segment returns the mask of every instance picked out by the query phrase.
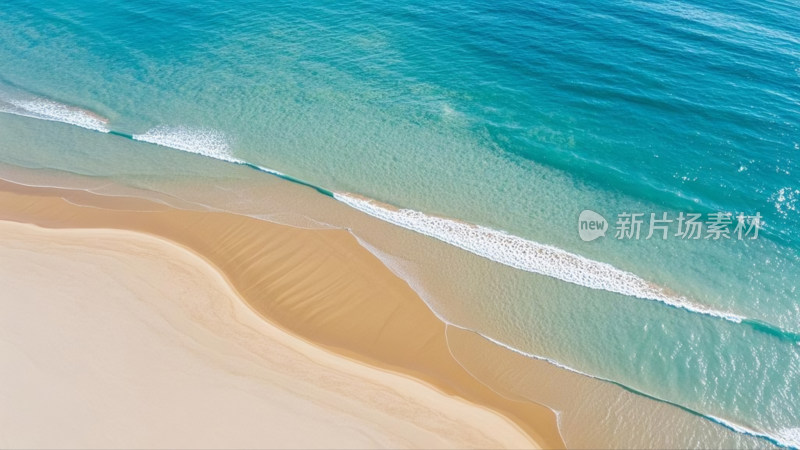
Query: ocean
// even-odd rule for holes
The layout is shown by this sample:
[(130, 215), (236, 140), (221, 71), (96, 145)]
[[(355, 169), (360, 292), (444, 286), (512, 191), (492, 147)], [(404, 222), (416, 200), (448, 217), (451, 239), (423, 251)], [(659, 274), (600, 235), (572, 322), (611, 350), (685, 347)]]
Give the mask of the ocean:
[[(345, 227), (413, 286), (438, 316), (452, 325), (454, 340), (478, 336), (488, 348), (505, 351), (517, 374), (506, 389), (558, 410), (562, 433), (568, 446), (800, 447), (800, 105), (800, 4), (790, 1), (587, 1), (326, 1), (294, 2), (134, 0), (117, 4), (84, 0), (6, 1), (0, 9), (0, 131), (0, 162), (6, 167), (59, 173), (119, 184), (208, 208), (223, 209), (296, 225)], [(273, 184), (276, 176), (404, 230), (404, 243), (324, 213), (257, 195), (259, 183)], [(543, 391), (528, 364), (568, 373), (587, 393), (583, 402)], [(582, 240), (579, 217), (588, 209), (606, 220), (605, 236)], [(694, 240), (677, 219), (697, 214), (704, 227)], [(640, 235), (624, 232), (637, 216), (642, 219)], [(655, 218), (668, 218), (666, 231), (648, 229)], [(728, 220), (722, 234), (711, 233), (714, 218)], [(286, 207), (299, 210), (292, 219), (280, 214)]]

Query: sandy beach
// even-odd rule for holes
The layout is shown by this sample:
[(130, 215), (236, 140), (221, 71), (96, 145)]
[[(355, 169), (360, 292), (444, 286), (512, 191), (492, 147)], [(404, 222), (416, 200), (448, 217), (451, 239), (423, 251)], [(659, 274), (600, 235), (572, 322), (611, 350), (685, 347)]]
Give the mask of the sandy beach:
[(0, 246), (3, 283), (9, 295), (3, 296), (3, 404), (1, 421), (8, 432), (0, 436), (0, 445), (15, 447), (87, 446), (248, 447), (563, 447), (553, 412), (540, 405), (506, 399), (470, 376), (449, 353), (444, 325), (405, 282), (397, 277), (344, 230), (302, 230), (231, 214), (176, 210), (141, 199), (104, 197), (82, 191), (26, 187), (5, 182), (0, 184), (0, 220)]

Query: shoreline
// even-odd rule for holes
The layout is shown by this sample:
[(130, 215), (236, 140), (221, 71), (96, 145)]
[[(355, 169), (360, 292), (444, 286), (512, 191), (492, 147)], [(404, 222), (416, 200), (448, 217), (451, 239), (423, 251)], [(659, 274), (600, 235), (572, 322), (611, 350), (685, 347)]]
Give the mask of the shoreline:
[(177, 210), (141, 199), (100, 196), (83, 191), (30, 187), (2, 181), (0, 185), (0, 219), (33, 224), (44, 228), (115, 229), (143, 233), (179, 245), (207, 261), (223, 276), (252, 310), (272, 324), (294, 336), (347, 358), (422, 381), (443, 393), (492, 410), (512, 421), (533, 441), (546, 448), (564, 447), (554, 413), (542, 405), (505, 398), (472, 377), (450, 354), (446, 340), (446, 325), (437, 318), (404, 280), (397, 277), (345, 230), (316, 230), (296, 229), (229, 213)]

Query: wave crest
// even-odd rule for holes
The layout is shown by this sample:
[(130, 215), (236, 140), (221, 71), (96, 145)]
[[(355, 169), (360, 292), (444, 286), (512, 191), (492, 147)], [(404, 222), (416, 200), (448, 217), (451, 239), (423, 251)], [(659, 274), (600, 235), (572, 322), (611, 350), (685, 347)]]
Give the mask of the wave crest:
[(0, 112), (4, 112), (17, 115), (33, 118), (64, 123), (88, 129), (105, 133), (109, 132), (107, 126), (108, 120), (105, 118), (87, 110), (46, 99), (37, 98), (35, 99), (10, 99), (0, 102)]
[(581, 286), (664, 303), (674, 307), (731, 321), (740, 324), (744, 317), (732, 313), (719, 311), (696, 304), (682, 296), (670, 294), (666, 290), (631, 273), (619, 269), (609, 264), (589, 259), (552, 246), (542, 244), (500, 231), (485, 227), (428, 215), (415, 210), (390, 208), (373, 201), (342, 193), (334, 193), (334, 198), (364, 213), (404, 228), (421, 233), (499, 263), (518, 269), (550, 277)]
[(235, 158), (232, 154), (228, 137), (222, 132), (209, 128), (201, 128), (182, 126), (162, 126), (153, 127), (145, 133), (132, 135), (132, 139), (201, 155), (229, 162), (240, 164), (246, 163), (242, 160)]

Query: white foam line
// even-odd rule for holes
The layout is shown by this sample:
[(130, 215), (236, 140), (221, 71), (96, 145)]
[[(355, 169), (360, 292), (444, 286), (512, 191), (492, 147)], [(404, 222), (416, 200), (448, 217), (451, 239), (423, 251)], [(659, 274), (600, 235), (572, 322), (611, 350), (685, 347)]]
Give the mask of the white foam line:
[(228, 140), (225, 134), (213, 129), (181, 126), (157, 126), (142, 134), (131, 135), (134, 140), (150, 143), (183, 151), (197, 154), (232, 163), (245, 164), (243, 160), (233, 157)]
[(661, 288), (633, 274), (616, 268), (609, 264), (591, 260), (555, 247), (530, 241), (504, 232), (485, 227), (432, 216), (411, 209), (391, 209), (380, 205), (373, 201), (341, 193), (334, 193), (335, 198), (353, 208), (392, 224), (429, 236), (491, 260), (514, 268), (546, 276), (577, 285), (665, 303), (674, 307), (739, 323), (745, 318), (736, 314), (719, 311), (695, 304), (683, 296), (670, 295)]
[(711, 420), (721, 425), (739, 433), (766, 439), (780, 446), (784, 447), (797, 449), (800, 448), (800, 428), (786, 428), (776, 433), (776, 435), (757, 431), (752, 429), (712, 415), (704, 415)]
[(229, 140), (225, 134), (213, 129), (182, 126), (157, 126), (142, 134), (133, 134), (131, 139), (200, 155), (227, 162), (253, 167), (267, 173), (282, 177), (287, 177), (284, 173), (262, 166), (251, 164), (244, 160), (234, 157), (230, 148)]
[[(447, 325), (475, 334), (497, 345), (522, 356), (551, 364), (564, 370), (601, 381), (619, 385), (613, 380), (587, 373), (564, 364), (556, 360), (523, 351), (477, 331), (460, 326), (448, 320), (438, 313), (432, 305), (427, 294), (420, 284), (410, 277), (406, 271), (385, 254), (351, 233), (359, 242), (363, 246), (377, 257), (399, 277), (405, 280), (423, 300), (436, 317)], [(439, 229), (460, 230), (464, 227), (471, 229), (480, 229), (484, 232), (501, 235), (506, 239), (511, 238), (524, 241), (530, 245), (546, 248), (550, 251), (559, 252), (592, 264), (604, 266), (605, 270), (613, 270), (644, 281), (632, 274), (621, 271), (607, 264), (589, 260), (556, 248), (529, 241), (498, 231), (445, 219), (431, 217), (415, 211), (407, 210), (399, 210), (395, 211), (383, 208), (368, 200), (364, 200), (343, 194), (335, 193), (334, 197), (350, 206), (399, 226), (419, 232), (455, 245), (466, 250), (471, 251), (463, 246), (405, 225), (371, 213), (362, 209), (363, 205), (367, 204), (380, 210), (382, 215), (393, 213), (413, 212), (412, 218), (421, 215), (430, 220), (449, 222), (447, 226)], [(768, 440), (780, 446), (792, 448), (800, 448), (800, 428), (790, 428), (782, 430), (774, 435), (749, 428), (715, 416), (696, 412), (698, 414), (722, 426), (739, 433)], [(713, 315), (737, 322), (741, 321), (742, 317), (721, 313)], [(674, 404), (650, 394), (643, 394), (658, 401)], [(693, 311), (705, 313), (701, 308), (685, 308)], [(358, 201), (358, 206), (349, 203)], [(627, 279), (621, 276), (621, 280)]]
[(108, 133), (107, 120), (92, 113), (87, 111), (50, 100), (42, 99), (28, 100), (13, 99), (5, 101), (14, 108), (1, 108), (0, 112), (3, 112), (38, 119), (50, 121), (60, 122), (104, 133)]
[[(555, 247), (530, 241), (504, 232), (485, 227), (432, 216), (411, 209), (392, 209), (381, 206), (375, 202), (342, 193), (333, 193), (335, 199), (353, 208), (390, 223), (432, 237), (493, 261), (518, 269), (551, 277), (577, 285), (665, 303), (674, 307), (739, 323), (743, 320), (742, 316), (727, 312), (721, 312), (694, 303), (682, 296), (670, 295), (661, 288), (633, 274), (616, 268), (609, 264), (591, 260)], [(213, 129), (182, 126), (157, 126), (142, 134), (132, 135), (133, 139), (250, 167), (284, 178), (289, 177), (279, 171), (249, 163), (232, 155), (228, 138), (225, 134)], [(24, 101), (12, 100), (10, 104), (29, 112), (36, 118), (59, 121), (99, 131), (108, 132), (104, 121), (84, 111), (47, 100)], [(16, 114), (20, 111), (9, 111)]]
[[(693, 412), (735, 432), (767, 440), (783, 447), (794, 448), (800, 448), (800, 428), (791, 428), (785, 429), (775, 435), (765, 432), (761, 432), (709, 414), (693, 411)], [(617, 385), (621, 385), (619, 383), (603, 377), (592, 375), (571, 367), (549, 358), (525, 352), (515, 348), (500, 341), (473, 330), (445, 321), (446, 324), (465, 331), (474, 333), (483, 338), (501, 347), (528, 358), (546, 362), (555, 366), (576, 374)], [(676, 406), (678, 405), (655, 396), (641, 392), (645, 396), (666, 403)]]

